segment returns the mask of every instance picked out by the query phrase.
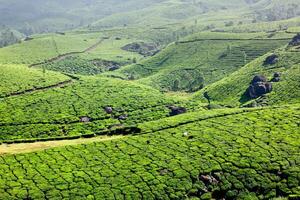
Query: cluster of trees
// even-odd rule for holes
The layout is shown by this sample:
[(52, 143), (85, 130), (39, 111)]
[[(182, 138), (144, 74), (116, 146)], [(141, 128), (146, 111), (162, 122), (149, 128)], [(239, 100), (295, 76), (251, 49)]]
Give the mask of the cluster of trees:
[(19, 36), (12, 30), (8, 28), (4, 28), (1, 32), (0, 30), (0, 48), (3, 47), (13, 44), (20, 42), (20, 36)]
[(256, 11), (255, 13), (255, 17), (257, 21), (274, 21), (288, 19), (299, 16), (300, 14), (300, 6), (297, 4), (290, 4), (284, 5), (276, 4), (278, 5), (275, 5), (271, 8), (266, 10)]

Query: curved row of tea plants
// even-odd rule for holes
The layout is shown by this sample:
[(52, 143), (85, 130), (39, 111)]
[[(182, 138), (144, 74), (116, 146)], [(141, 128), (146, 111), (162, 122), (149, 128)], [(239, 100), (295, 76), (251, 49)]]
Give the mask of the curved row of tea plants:
[(70, 80), (70, 77), (57, 73), (49, 71), (38, 70), (34, 69), (30, 69), (25, 66), (21, 65), (0, 65), (0, 98), (8, 96), (12, 94), (23, 92), (27, 90), (33, 90), (37, 88), (42, 88), (61, 83)]
[(215, 83), (208, 86), (195, 95), (195, 99), (201, 99), (206, 100), (203, 96), (205, 91), (213, 103), (224, 104), (235, 106), (248, 103), (249, 99), (244, 95), (251, 81), (255, 75), (262, 75), (266, 76), (268, 80), (272, 79), (275, 72), (280, 73), (281, 75), (280, 81), (273, 83), (273, 91), (267, 95), (265, 104), (274, 105), (292, 103), (299, 103), (300, 97), (300, 86), (299, 82), (300, 78), (300, 51), (296, 51), (292, 48), (288, 47), (284, 47), (273, 52), (278, 56), (278, 62), (273, 65), (268, 65), (264, 64), (267, 57), (271, 55), (270, 53), (257, 59), (225, 78)]
[[(177, 120), (179, 126), (144, 135), (127, 137), (117, 140), (57, 148), (34, 153), (0, 156), (0, 199), (212, 199), (271, 199), (277, 197), (299, 197), (300, 155), (300, 141), (299, 120), (300, 109), (299, 105), (294, 107), (274, 108), (225, 116), (201, 121), (196, 121), (180, 126), (181, 116)], [(177, 116), (169, 119), (176, 122)]]
[[(146, 86), (126, 81), (97, 77), (83, 77), (74, 83), (61, 88), (55, 88), (41, 92), (23, 95), (20, 97), (15, 97), (4, 99), (0, 102), (0, 113), (1, 117), (0, 128), (0, 140), (30, 139), (35, 138), (43, 138), (63, 136), (70, 136), (95, 133), (107, 128), (116, 126), (135, 125), (141, 122), (155, 120), (169, 116), (170, 110), (166, 107), (169, 105), (184, 104), (190, 108), (195, 108), (193, 101), (189, 103), (169, 97), (167, 97), (158, 91)], [(113, 107), (113, 114), (107, 114), (104, 107)]]
[[(264, 39), (265, 34), (254, 34), (204, 33), (200, 39), (184, 42), (184, 41), (169, 45), (166, 49), (154, 56), (137, 64), (122, 68), (119, 72), (121, 72), (130, 78), (139, 79), (138, 82), (149, 85), (155, 88), (165, 91), (183, 91), (194, 92), (229, 75), (251, 61), (261, 56), (286, 44), (288, 40), (282, 39), (278, 40), (268, 39)], [(254, 38), (260, 36), (263, 38), (257, 39)]]

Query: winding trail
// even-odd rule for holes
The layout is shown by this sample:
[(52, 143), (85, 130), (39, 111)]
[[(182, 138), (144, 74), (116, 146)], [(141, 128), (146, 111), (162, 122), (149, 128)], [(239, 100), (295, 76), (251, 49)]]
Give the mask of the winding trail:
[(114, 140), (126, 137), (127, 136), (97, 136), (99, 137), (89, 138), (83, 138), (70, 140), (52, 141), (40, 142), (30, 143), (10, 144), (4, 144), (0, 145), (0, 155), (11, 154), (17, 154), (34, 152), (56, 147), (61, 147), (66, 146), (83, 144), (96, 142), (100, 142)]
[(25, 91), (14, 92), (1, 96), (0, 95), (0, 99), (1, 99), (17, 96), (28, 94), (36, 92), (43, 91), (55, 88), (61, 88), (74, 82), (74, 79), (69, 79), (71, 80), (67, 80), (62, 82), (56, 83), (57, 84), (42, 87), (38, 87), (30, 89), (24, 90)]
[(82, 51), (78, 51), (70, 52), (63, 54), (57, 56), (44, 61), (39, 63), (36, 63), (29, 65), (30, 68), (33, 67), (48, 63), (55, 62), (63, 60), (68, 57), (74, 55), (86, 53), (91, 51), (98, 47), (105, 39), (103, 38), (91, 46)]
[(0, 96), (0, 100), (3, 99), (11, 97), (13, 97), (28, 94), (36, 92), (44, 91), (55, 88), (62, 88), (66, 86), (75, 82), (76, 81), (80, 80), (81, 79), (77, 77), (72, 75), (67, 74), (63, 74), (71, 78), (65, 81), (61, 82), (55, 84), (42, 87), (36, 87), (22, 91), (18, 91), (7, 94)]

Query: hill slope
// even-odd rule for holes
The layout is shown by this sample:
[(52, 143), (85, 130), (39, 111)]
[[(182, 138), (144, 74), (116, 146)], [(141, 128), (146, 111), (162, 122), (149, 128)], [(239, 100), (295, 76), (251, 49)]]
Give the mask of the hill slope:
[[(221, 116), (203, 121), (197, 119), (193, 122), (181, 124), (182, 117), (169, 119), (178, 123), (175, 128), (169, 128), (144, 135), (103, 142), (56, 148), (44, 151), (26, 154), (0, 156), (0, 169), (1, 175), (0, 184), (1, 198), (8, 199), (15, 198), (22, 199), (26, 198), (37, 199), (45, 198), (52, 199), (56, 198), (83, 199), (180, 199), (188, 198), (195, 199), (222, 199), (271, 199), (277, 197), (299, 197), (299, 145), (300, 135), (297, 125), (299, 118), (299, 105), (294, 107), (259, 110), (249, 110), (245, 112), (228, 113)], [(183, 117), (192, 119), (204, 113), (195, 113), (194, 117), (187, 115)], [(163, 123), (158, 121), (157, 125)]]
[(299, 83), (300, 75), (300, 61), (299, 57), (300, 53), (297, 47), (285, 47), (274, 51), (274, 54), (278, 56), (279, 61), (274, 64), (268, 65), (264, 64), (266, 58), (272, 54), (270, 53), (257, 59), (229, 76), (213, 84), (208, 86), (198, 93), (194, 98), (202, 98), (205, 91), (212, 102), (230, 105), (240, 105), (248, 102), (249, 98), (244, 94), (249, 86), (251, 81), (255, 75), (262, 75), (266, 76), (268, 80), (271, 80), (275, 72), (280, 73), (281, 75), (281, 81), (273, 83), (273, 91), (265, 97), (259, 98), (258, 103), (273, 105), (289, 103), (295, 102), (299, 102), (300, 97), (299, 92), (300, 87)]
[[(263, 33), (246, 34), (224, 33), (212, 33), (208, 32), (194, 35), (176, 43), (170, 45), (158, 54), (135, 65), (123, 68), (119, 72), (138, 80), (139, 83), (147, 84), (164, 91), (183, 91), (192, 92), (217, 81), (237, 70), (245, 64), (264, 54), (281, 46), (289, 41), (283, 38), (267, 38), (267, 34)], [(285, 37), (292, 37), (288, 35)]]

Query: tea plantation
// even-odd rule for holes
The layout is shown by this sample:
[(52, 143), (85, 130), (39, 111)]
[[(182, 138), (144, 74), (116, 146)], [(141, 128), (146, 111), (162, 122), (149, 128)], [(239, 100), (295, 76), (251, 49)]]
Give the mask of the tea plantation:
[[(206, 0), (151, 0), (138, 2), (134, 0), (113, 0), (109, 2), (89, 0), (52, 0), (49, 4), (28, 1), (25, 7), (44, 5), (50, 9), (40, 10), (46, 21), (27, 22), (13, 28), (24, 33), (24, 39), (0, 49), (0, 200), (79, 200), (83, 199), (141, 200), (300, 200), (300, 47), (299, 8), (297, 0), (232, 0), (228, 1)], [(21, 12), (21, 2), (0, 1), (5, 7), (0, 11), (10, 14), (6, 7), (13, 5)], [(54, 8), (63, 2), (73, 9)], [(56, 27), (66, 27), (57, 32), (47, 33)], [(80, 20), (80, 24), (67, 24)], [(47, 26), (47, 30), (34, 30)], [(107, 13), (96, 13), (99, 9)], [(39, 13), (36, 9), (32, 17)], [(37, 32), (44, 34), (31, 34)]]
[[(247, 103), (250, 100), (246, 97), (245, 93), (252, 79), (256, 75), (265, 75), (270, 81), (275, 73), (281, 73), (281, 81), (273, 83), (273, 91), (264, 98), (263, 103), (269, 105), (274, 105), (299, 102), (299, 92), (300, 86), (299, 82), (300, 68), (300, 51), (290, 47), (286, 46), (284, 47), (257, 59), (220, 81), (208, 86), (197, 94), (194, 96), (197, 99), (201, 98), (206, 91), (212, 102), (234, 106)], [(278, 56), (278, 61), (274, 64), (268, 65), (264, 64), (266, 58), (273, 54)]]
[(18, 94), (27, 91), (41, 89), (46, 87), (58, 85), (63, 83), (67, 83), (71, 80), (70, 77), (63, 75), (59, 73), (55, 73), (50, 71), (35, 70), (29, 69), (25, 66), (19, 65), (0, 65), (0, 77), (1, 75), (0, 84), (0, 98)]
[[(21, 139), (44, 138), (62, 136), (72, 136), (77, 135), (92, 134), (101, 130), (113, 127), (134, 125), (141, 122), (155, 120), (169, 116), (170, 110), (166, 107), (169, 105), (179, 105), (183, 104), (188, 107), (190, 103), (180, 100), (172, 99), (149, 87), (130, 82), (105, 78), (95, 77), (83, 77), (78, 80), (73, 80), (73, 83), (60, 88), (55, 88), (40, 92), (36, 92), (15, 97), (5, 98), (0, 102), (0, 111), (1, 115), (0, 130), (1, 131), (0, 138), (1, 141)], [(105, 110), (106, 107), (112, 107), (112, 112), (108, 114)]]
[[(261, 56), (286, 44), (290, 40), (285, 38), (270, 39), (266, 39), (266, 35), (262, 33), (250, 34), (206, 33), (203, 33), (192, 36), (190, 36), (183, 40), (170, 45), (157, 55), (132, 66), (125, 67), (119, 71), (135, 79), (139, 79), (138, 82), (152, 86), (163, 91), (180, 91), (193, 92), (198, 90), (205, 86), (215, 82), (234, 72), (249, 62)], [(286, 37), (292, 37), (288, 35)]]
[[(299, 165), (300, 135), (299, 126), (300, 108), (298, 104), (290, 107), (263, 109), (265, 110), (240, 110), (230, 113), (219, 111), (219, 117), (211, 117), (204, 120), (185, 114), (192, 121), (182, 124), (181, 120), (183, 116), (170, 118), (173, 124), (177, 123), (176, 128), (164, 128), (151, 133), (112, 141), (57, 148), (34, 153), (13, 155), (1, 155), (0, 160), (0, 183), (1, 199), (145, 199), (222, 199), (267, 199), (284, 196), (296, 197), (299, 193)], [(202, 111), (193, 116), (203, 115)], [(163, 122), (157, 123), (163, 126)]]

